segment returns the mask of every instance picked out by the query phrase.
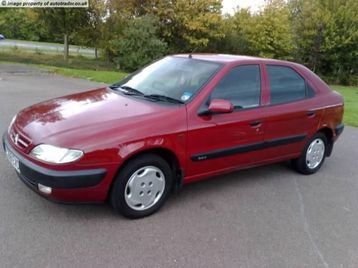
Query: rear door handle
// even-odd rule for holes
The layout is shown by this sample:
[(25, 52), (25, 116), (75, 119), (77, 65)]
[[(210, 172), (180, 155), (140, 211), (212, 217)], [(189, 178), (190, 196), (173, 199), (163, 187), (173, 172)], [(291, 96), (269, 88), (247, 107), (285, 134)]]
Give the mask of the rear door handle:
[(310, 117), (314, 117), (316, 113), (314, 112), (316, 111), (307, 111), (307, 116)]
[(256, 127), (258, 126), (261, 125), (262, 122), (259, 120), (253, 120), (255, 121), (251, 121), (249, 124), (251, 125), (249, 126)]

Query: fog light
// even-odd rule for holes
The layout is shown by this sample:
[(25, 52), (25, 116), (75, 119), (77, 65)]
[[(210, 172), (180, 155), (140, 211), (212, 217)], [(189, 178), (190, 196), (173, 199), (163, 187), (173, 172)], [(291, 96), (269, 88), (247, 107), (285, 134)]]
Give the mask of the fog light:
[(38, 184), (38, 190), (43, 193), (48, 195), (51, 194), (52, 190), (52, 188), (47, 186), (41, 185), (43, 184)]

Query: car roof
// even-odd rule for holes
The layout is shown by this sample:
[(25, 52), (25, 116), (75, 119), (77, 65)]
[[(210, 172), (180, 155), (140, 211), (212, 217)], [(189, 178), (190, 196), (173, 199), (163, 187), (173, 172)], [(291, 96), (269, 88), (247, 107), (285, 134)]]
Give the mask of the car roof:
[(263, 58), (257, 57), (240, 55), (224, 54), (202, 53), (196, 53), (192, 54), (180, 54), (172, 55), (176, 57), (181, 57), (183, 58), (188, 57), (191, 55), (191, 58), (201, 60), (216, 62), (223, 63), (233, 63), (243, 61), (252, 61), (258, 63), (256, 62), (277, 63), (286, 63), (284, 64), (291, 63), (291, 62), (279, 60)]

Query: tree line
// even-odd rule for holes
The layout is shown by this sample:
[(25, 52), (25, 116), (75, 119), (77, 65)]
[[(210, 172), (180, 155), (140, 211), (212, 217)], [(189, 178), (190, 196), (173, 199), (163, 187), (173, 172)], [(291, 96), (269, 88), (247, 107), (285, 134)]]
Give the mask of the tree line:
[[(53, 42), (64, 42), (66, 48), (69, 43), (100, 49), (105, 58), (118, 64), (122, 69), (131, 71), (166, 54), (189, 52), (193, 51), (198, 52), (226, 53), (257, 56), (296, 61), (305, 65), (317, 73), (324, 76), (331, 83), (358, 85), (357, 67), (358, 45), (358, 0), (267, 0), (261, 10), (254, 13), (247, 9), (236, 7), (234, 14), (222, 14), (222, 0), (91, 0), (89, 9), (76, 8), (30, 9), (0, 9), (0, 32), (9, 38)], [(65, 50), (65, 58), (68, 58), (68, 49)]]

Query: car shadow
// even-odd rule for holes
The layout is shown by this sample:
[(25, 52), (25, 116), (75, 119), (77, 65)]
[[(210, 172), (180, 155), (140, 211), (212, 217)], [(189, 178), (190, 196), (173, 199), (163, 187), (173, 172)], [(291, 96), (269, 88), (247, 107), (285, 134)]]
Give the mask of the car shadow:
[[(287, 173), (292, 175), (291, 167), (289, 162), (276, 163), (278, 164), (267, 165), (249, 169), (234, 171), (223, 175), (211, 177), (207, 179), (185, 185), (183, 187), (179, 193), (171, 195), (162, 209), (155, 215), (160, 216), (165, 214), (167, 210), (175, 210), (183, 203), (190, 203), (201, 198), (217, 192), (225, 192), (233, 188), (243, 189), (264, 183), (269, 180), (275, 179), (279, 174), (282, 178), (282, 173)], [(31, 202), (38, 205), (36, 210), (41, 210), (47, 215), (72, 221), (96, 219), (105, 220), (128, 220), (113, 211), (108, 202), (100, 204), (64, 204), (46, 200), (42, 197), (31, 193), (33, 199)], [(28, 188), (23, 188), (29, 191), (32, 191)]]
[[(196, 199), (218, 192), (224, 192), (234, 187), (241, 189), (259, 184), (269, 180), (275, 179), (278, 174), (282, 175), (283, 172), (292, 173), (289, 161), (281, 163), (236, 171), (218, 176), (211, 177), (207, 179), (196, 182), (190, 184), (184, 185), (180, 192), (176, 194), (172, 194), (162, 209), (156, 214), (159, 216), (165, 214), (166, 210), (174, 210), (184, 202), (188, 203), (192, 202)], [(77, 219), (102, 219), (100, 220), (109, 219), (107, 220), (119, 219), (126, 220), (125, 218), (120, 216), (113, 211), (107, 201), (102, 204), (62, 204), (46, 200), (39, 196), (34, 197), (42, 200), (43, 201), (33, 200), (40, 208), (43, 211), (59, 218), (62, 214), (67, 220), (71, 218), (71, 222)]]
[(234, 171), (223, 175), (215, 176), (202, 180), (185, 185), (183, 187), (180, 192), (171, 199), (185, 199), (196, 198), (196, 196), (206, 195), (212, 193), (210, 192), (224, 191), (227, 189), (234, 187), (244, 188), (276, 178), (276, 174), (282, 175), (282, 171), (292, 175), (293, 170), (289, 161), (274, 164), (261, 166), (253, 168)]

